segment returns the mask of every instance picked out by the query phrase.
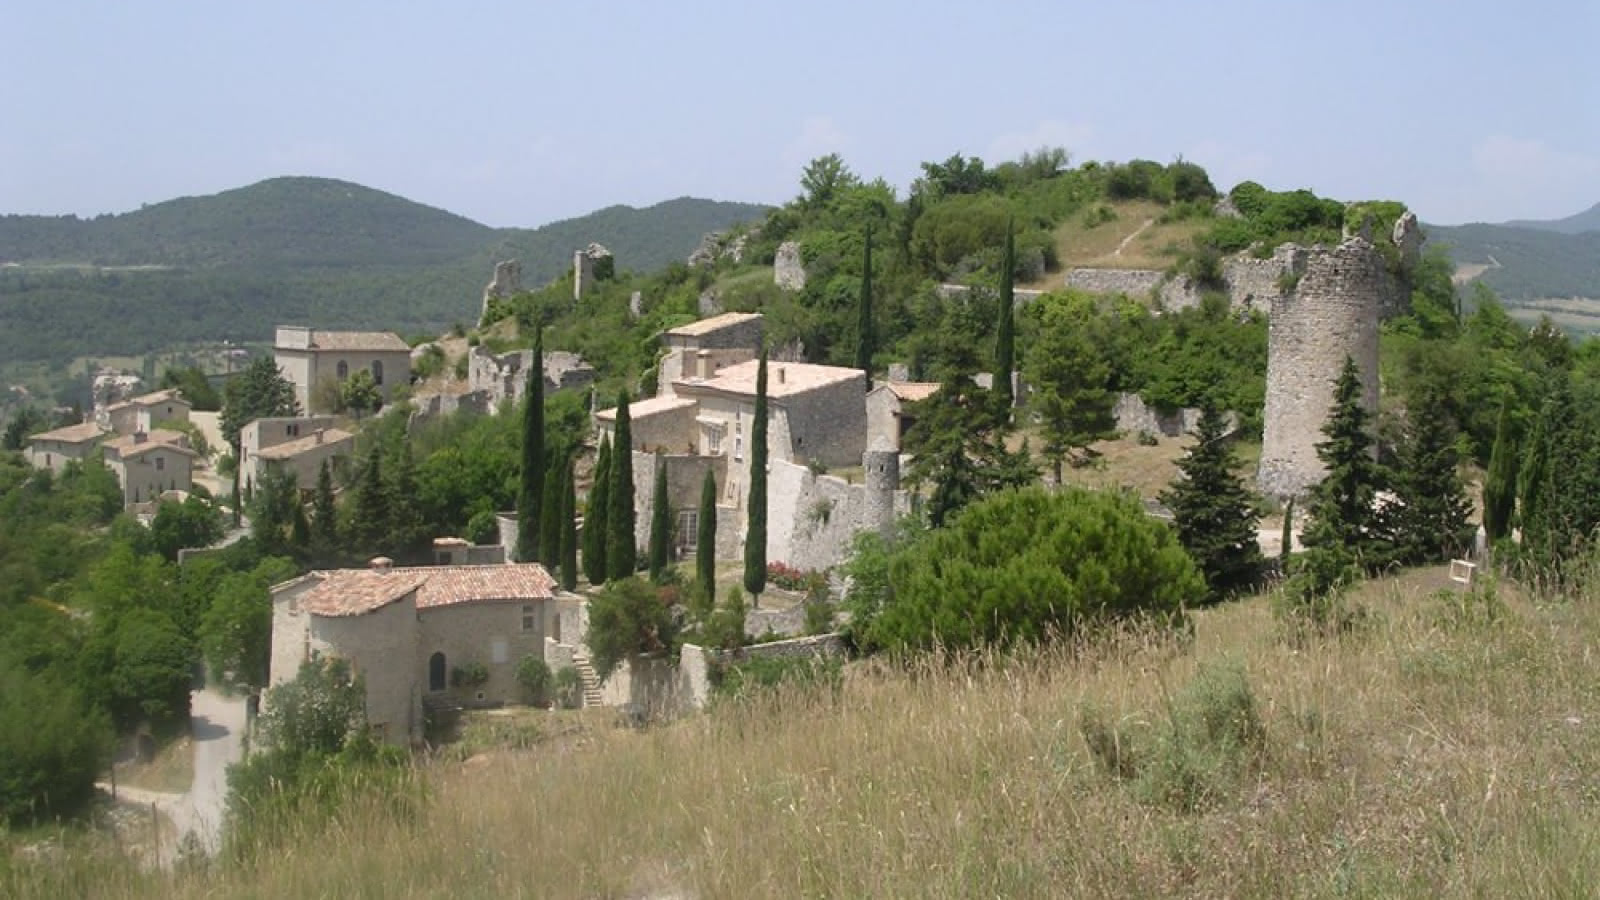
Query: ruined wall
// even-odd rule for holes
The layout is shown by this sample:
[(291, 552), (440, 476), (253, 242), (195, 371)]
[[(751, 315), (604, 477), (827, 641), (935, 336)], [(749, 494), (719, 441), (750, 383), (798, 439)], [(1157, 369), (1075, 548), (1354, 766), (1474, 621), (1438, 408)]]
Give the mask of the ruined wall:
[[(517, 402), (525, 395), (527, 383), (526, 369), (532, 365), (532, 349), (495, 354), (480, 345), (468, 349), (468, 391), (486, 393), (489, 411), (497, 411), (507, 401)], [(586, 387), (595, 381), (596, 371), (577, 354), (565, 351), (546, 350), (544, 354), (544, 389), (547, 395), (559, 390)]]
[(1378, 326), (1384, 300), (1398, 290), (1382, 256), (1371, 242), (1354, 236), (1332, 249), (1316, 247), (1306, 251), (1305, 268), (1293, 291), (1273, 299), (1269, 315), (1267, 391), (1265, 399), (1263, 445), (1257, 483), (1264, 494), (1280, 497), (1301, 495), (1326, 473), (1314, 449), (1333, 401), (1334, 383), (1347, 355), (1355, 360), (1363, 378), (1363, 403), (1375, 416), (1378, 402)]
[(520, 262), (516, 259), (499, 262), (495, 265), (493, 277), (489, 284), (485, 287), (482, 298), (479, 323), (483, 324), (486, 320), (491, 302), (495, 300), (506, 299), (522, 291)]
[(1167, 277), (1165, 273), (1156, 270), (1075, 268), (1067, 271), (1065, 283), (1067, 288), (1095, 294), (1115, 295), (1121, 294), (1136, 298), (1148, 296), (1160, 287)]
[[(1273, 301), (1282, 297), (1285, 288), (1290, 288), (1303, 272), (1310, 250), (1295, 244), (1286, 244), (1277, 248), (1269, 258), (1259, 259), (1247, 253), (1227, 257), (1221, 264), (1222, 280), (1232, 308), (1268, 313)], [(1171, 275), (1157, 270), (1076, 268), (1067, 272), (1065, 287), (1103, 295), (1121, 294), (1135, 299), (1155, 297), (1163, 309), (1174, 311), (1199, 306), (1204, 292), (1201, 286), (1187, 275)]]
[[(1165, 412), (1146, 403), (1141, 396), (1135, 393), (1121, 393), (1118, 397), (1114, 410), (1117, 430), (1127, 436), (1135, 436), (1142, 433), (1170, 437), (1179, 437), (1197, 431), (1202, 410), (1194, 408), (1186, 408)], [(1226, 430), (1230, 432), (1237, 428), (1237, 414), (1229, 412), (1227, 416), (1228, 422)]]
[(800, 243), (788, 240), (778, 246), (774, 262), (774, 285), (786, 290), (800, 291), (805, 288), (807, 278)]
[(881, 529), (886, 516), (891, 519), (910, 511), (909, 495), (898, 489), (897, 466), (895, 485), (875, 478), (871, 484), (849, 481), (834, 475), (818, 475), (805, 466), (775, 460), (769, 465), (767, 559), (807, 570), (823, 570), (844, 561), (856, 533), (868, 529)]

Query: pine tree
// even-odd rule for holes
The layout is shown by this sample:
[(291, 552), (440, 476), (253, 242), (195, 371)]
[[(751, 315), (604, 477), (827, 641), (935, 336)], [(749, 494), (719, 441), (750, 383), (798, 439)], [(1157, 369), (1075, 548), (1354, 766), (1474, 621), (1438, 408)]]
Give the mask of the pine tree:
[(569, 459), (562, 473), (561, 529), (560, 548), (560, 586), (565, 591), (575, 591), (579, 576), (578, 563), (578, 538), (576, 526), (576, 493), (574, 463)]
[(1489, 547), (1502, 539), (1510, 536), (1516, 501), (1516, 471), (1518, 447), (1510, 416), (1509, 403), (1503, 403), (1498, 418), (1495, 439), (1483, 487), (1483, 522)]
[(1226, 418), (1213, 404), (1205, 404), (1196, 433), (1197, 442), (1177, 465), (1184, 477), (1160, 495), (1161, 501), (1172, 511), (1180, 542), (1198, 564), (1209, 588), (1209, 599), (1215, 601), (1248, 590), (1258, 584), (1263, 565), (1257, 537), (1258, 515), (1255, 504), (1257, 499), (1235, 472), (1239, 463), (1225, 434)]
[(544, 494), (541, 504), (541, 519), (539, 525), (539, 557), (549, 571), (554, 571), (560, 561), (561, 519), (561, 506), (564, 487), (560, 482), (567, 467), (564, 458), (558, 454), (551, 462), (551, 466), (544, 480)]
[(319, 470), (313, 501), (312, 541), (320, 554), (330, 552), (338, 546), (338, 532), (336, 502), (330, 465), (328, 461), (324, 459)]
[(294, 499), (291, 524), (291, 544), (298, 551), (304, 552), (310, 547), (312, 536), (311, 525), (304, 506), (296, 495)]
[(395, 556), (407, 556), (420, 550), (428, 539), (426, 523), (418, 501), (416, 470), (409, 443), (402, 441), (393, 453), (390, 465), (386, 468), (383, 480), (388, 513), (385, 550)]
[(607, 579), (606, 555), (612, 451), (609, 435), (602, 438), (586, 504), (582, 542), (582, 560), (585, 577), (594, 585), (604, 584)]
[(658, 448), (654, 457), (654, 474), (649, 542), (649, 573), (652, 581), (660, 582), (666, 570), (669, 560), (670, 526), (667, 473), (665, 457)]
[(1471, 505), (1458, 472), (1459, 459), (1455, 444), (1459, 432), (1447, 406), (1447, 397), (1439, 387), (1429, 385), (1419, 391), (1409, 411), (1410, 432), (1403, 448), (1395, 486), (1399, 507), (1399, 548), (1402, 559), (1413, 564), (1440, 563), (1456, 556), (1471, 546), (1473, 529), (1469, 521)]
[(717, 530), (716, 507), (716, 486), (713, 472), (708, 467), (703, 482), (698, 514), (696, 554), (697, 576), (704, 604), (708, 608), (714, 605), (715, 597), (716, 534)]
[(867, 373), (867, 389), (871, 388), (872, 359), (876, 349), (876, 336), (873, 312), (872, 281), (872, 230), (869, 224), (866, 230), (862, 281), (859, 304), (858, 337), (855, 366)]
[(619, 394), (616, 416), (615, 437), (612, 449), (610, 486), (608, 495), (609, 513), (607, 520), (606, 571), (609, 579), (614, 580), (631, 577), (637, 569), (636, 509), (632, 457), (630, 398), (627, 390), (623, 389)]
[(766, 580), (768, 425), (768, 356), (763, 346), (758, 364), (755, 405), (752, 424), (752, 438), (747, 509), (748, 519), (744, 555), (743, 583), (746, 591), (756, 598), (764, 591)]
[(1368, 570), (1376, 570), (1393, 557), (1393, 542), (1383, 513), (1375, 507), (1376, 495), (1387, 479), (1373, 456), (1374, 437), (1369, 433), (1370, 414), (1363, 404), (1360, 374), (1352, 357), (1347, 357), (1335, 387), (1334, 405), (1322, 430), (1326, 439), (1315, 446), (1328, 474), (1311, 491), (1307, 508), (1307, 522), (1301, 542), (1310, 549), (1338, 548)]
[(1090, 297), (1045, 297), (1030, 308), (1038, 323), (1038, 336), (1026, 361), (1027, 380), (1034, 390), (1029, 403), (1040, 424), (1044, 456), (1050, 461), (1057, 485), (1061, 485), (1064, 462), (1092, 458), (1091, 444), (1116, 436), (1115, 404), (1117, 394), (1111, 390), (1112, 366), (1106, 349), (1110, 342), (1101, 316)]
[(535, 340), (527, 378), (523, 419), (521, 469), (517, 508), (519, 528), (514, 557), (521, 562), (539, 561), (540, 547), (541, 504), (544, 496), (544, 482), (546, 474), (543, 378), (542, 326), (535, 330)]
[(995, 364), (993, 386), (1005, 409), (1009, 410), (1015, 402), (1013, 387), (1013, 374), (1015, 367), (1014, 275), (1015, 257), (1014, 224), (1008, 220), (1001, 271)]
[(908, 413), (916, 419), (905, 440), (905, 451), (915, 457), (907, 476), (912, 485), (932, 484), (927, 507), (929, 522), (935, 527), (942, 527), (951, 515), (976, 499), (996, 491), (1033, 482), (1038, 476), (1026, 451), (1007, 451), (1004, 441), (1010, 432), (1008, 409), (1001, 407), (996, 393), (979, 388), (969, 376), (957, 374), (949, 377), (931, 397), (915, 403)]
[(352, 503), (351, 537), (360, 552), (370, 552), (376, 550), (384, 535), (389, 518), (388, 498), (383, 481), (380, 449), (375, 443), (370, 451), (357, 483)]

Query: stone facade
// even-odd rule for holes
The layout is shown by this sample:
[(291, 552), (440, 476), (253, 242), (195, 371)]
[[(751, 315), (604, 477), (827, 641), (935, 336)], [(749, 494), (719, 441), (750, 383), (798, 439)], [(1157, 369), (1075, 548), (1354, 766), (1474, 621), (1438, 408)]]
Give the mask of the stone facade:
[(187, 422), (192, 406), (177, 390), (168, 389), (136, 397), (104, 407), (96, 412), (96, 420), (100, 427), (119, 435), (129, 435), (139, 432), (149, 432), (155, 430), (158, 423), (167, 422)]
[(800, 243), (793, 241), (784, 241), (777, 249), (774, 261), (774, 284), (780, 288), (790, 291), (802, 291), (806, 287), (807, 277)]
[(1326, 473), (1314, 449), (1333, 402), (1334, 384), (1347, 356), (1355, 360), (1363, 382), (1363, 403), (1375, 416), (1378, 403), (1378, 326), (1385, 298), (1397, 291), (1380, 252), (1369, 242), (1356, 236), (1331, 249), (1313, 248), (1294, 290), (1274, 300), (1269, 316), (1268, 365), (1262, 453), (1257, 482), (1262, 493), (1279, 497), (1300, 496)]
[(492, 280), (484, 289), (479, 320), (480, 324), (486, 321), (491, 301), (507, 299), (523, 290), (521, 282), (521, 266), (518, 260), (513, 259), (496, 263)]
[[(485, 395), (482, 402), (491, 410), (498, 410), (509, 401), (514, 404), (526, 394), (528, 368), (532, 365), (533, 350), (529, 349), (496, 354), (480, 345), (468, 349), (468, 392), (481, 392)], [(544, 354), (544, 389), (547, 395), (558, 390), (587, 387), (595, 381), (596, 371), (576, 353), (546, 350)]]
[(246, 476), (253, 485), (269, 473), (279, 473), (290, 477), (302, 493), (315, 490), (323, 464), (327, 463), (336, 482), (342, 481), (350, 470), (355, 449), (355, 436), (349, 432), (330, 427), (313, 429), (299, 438), (262, 449), (254, 458), (254, 464)]
[(900, 380), (880, 383), (867, 394), (867, 449), (872, 450), (899, 450), (907, 433), (915, 420), (905, 412), (907, 405), (926, 399), (938, 390), (940, 384), (927, 382), (912, 382)]
[(168, 491), (191, 491), (193, 464), (198, 455), (186, 446), (188, 440), (180, 433), (158, 431), (153, 433), (138, 432), (109, 441), (105, 446), (104, 463), (116, 476), (123, 490), (125, 506), (152, 502)]
[(141, 376), (106, 368), (98, 371), (94, 376), (91, 383), (91, 391), (94, 417), (98, 421), (104, 409), (127, 398), (137, 395), (144, 383)]
[(57, 474), (61, 473), (71, 461), (83, 462), (93, 455), (105, 433), (94, 422), (86, 422), (33, 435), (29, 439), (27, 454), (28, 461), (35, 468), (48, 469)]
[[(243, 488), (251, 489), (260, 476), (262, 466), (258, 456), (262, 450), (296, 441), (319, 430), (332, 428), (337, 420), (334, 416), (304, 416), (300, 417), (273, 417), (258, 419), (245, 424), (240, 430), (240, 451), (239, 470)], [(303, 483), (301, 487), (311, 487), (315, 482)]]
[(371, 373), (386, 404), (397, 386), (410, 384), (410, 348), (403, 339), (391, 332), (347, 332), (325, 331), (299, 326), (279, 326), (275, 332), (274, 355), (280, 371), (294, 384), (296, 400), (302, 412), (319, 412), (312, 407), (313, 390), (324, 381), (342, 382), (356, 371), (365, 370)]
[(583, 295), (593, 287), (602, 267), (614, 265), (611, 252), (601, 244), (591, 242), (586, 249), (573, 252), (573, 282), (574, 300), (581, 299)]
[[(1295, 244), (1283, 244), (1269, 258), (1259, 259), (1247, 253), (1226, 257), (1221, 264), (1222, 288), (1234, 310), (1268, 313), (1274, 301), (1291, 289), (1303, 272), (1311, 250)], [(1068, 288), (1101, 295), (1123, 295), (1136, 299), (1153, 298), (1164, 310), (1175, 311), (1199, 306), (1205, 290), (1188, 275), (1176, 275), (1156, 270), (1074, 268), (1067, 273), (1065, 284)]]
[(1158, 290), (1167, 279), (1167, 274), (1157, 270), (1074, 268), (1066, 273), (1065, 284), (1067, 288), (1100, 295), (1124, 295), (1134, 298), (1148, 297)]
[[(1118, 397), (1114, 410), (1117, 430), (1125, 435), (1133, 436), (1144, 434), (1177, 438), (1197, 431), (1202, 410), (1194, 408), (1184, 408), (1167, 412), (1149, 405), (1137, 393), (1121, 393)], [(1225, 429), (1230, 432), (1237, 428), (1237, 415), (1231, 412), (1227, 414), (1229, 422)]]

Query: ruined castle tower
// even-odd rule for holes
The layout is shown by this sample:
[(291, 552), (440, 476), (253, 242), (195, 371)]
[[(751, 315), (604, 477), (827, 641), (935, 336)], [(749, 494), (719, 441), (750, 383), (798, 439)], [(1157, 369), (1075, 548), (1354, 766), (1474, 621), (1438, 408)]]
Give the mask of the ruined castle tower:
[(506, 299), (522, 291), (520, 261), (513, 259), (496, 263), (492, 280), (484, 289), (481, 306), (479, 324), (484, 324), (489, 312), (491, 302), (498, 299)]
[(1378, 404), (1378, 329), (1380, 317), (1396, 292), (1396, 280), (1387, 270), (1383, 257), (1369, 240), (1355, 235), (1333, 248), (1313, 247), (1306, 257), (1305, 269), (1294, 288), (1273, 298), (1269, 315), (1267, 383), (1262, 453), (1257, 476), (1259, 489), (1266, 495), (1282, 498), (1302, 495), (1324, 476), (1326, 469), (1316, 455), (1316, 444), (1324, 439), (1321, 430), (1333, 403), (1334, 385), (1347, 356), (1353, 358), (1362, 376), (1364, 405), (1376, 416)]
[(900, 486), (899, 455), (897, 450), (869, 450), (863, 453), (863, 466), (865, 474), (865, 516), (861, 526), (875, 529), (886, 538), (890, 535), (896, 516), (896, 492)]

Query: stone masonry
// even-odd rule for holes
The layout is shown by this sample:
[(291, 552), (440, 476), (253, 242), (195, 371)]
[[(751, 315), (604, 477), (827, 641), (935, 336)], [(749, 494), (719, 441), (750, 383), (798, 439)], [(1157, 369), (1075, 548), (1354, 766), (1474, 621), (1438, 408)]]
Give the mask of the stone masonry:
[(480, 324), (485, 321), (492, 301), (507, 299), (522, 291), (520, 262), (514, 259), (498, 262), (495, 266), (493, 279), (484, 289), (480, 313)]
[(783, 289), (793, 291), (804, 290), (807, 278), (800, 243), (793, 241), (784, 241), (777, 249), (774, 262), (774, 284)]

